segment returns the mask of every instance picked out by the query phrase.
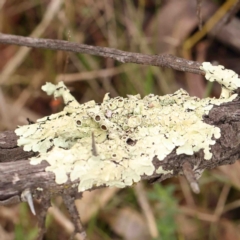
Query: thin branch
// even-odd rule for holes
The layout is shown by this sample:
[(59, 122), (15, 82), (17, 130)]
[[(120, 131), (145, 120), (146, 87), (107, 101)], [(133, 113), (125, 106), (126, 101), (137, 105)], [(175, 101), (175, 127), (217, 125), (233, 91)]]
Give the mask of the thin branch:
[[(0, 33), (0, 43), (5, 44), (10, 44), (23, 46), (37, 48), (42, 48), (46, 49), (68, 51), (78, 53), (82, 53), (104, 57), (113, 59), (119, 61), (123, 63), (133, 63), (147, 65), (157, 66), (162, 67), (166, 67), (181, 71), (193, 73), (198, 74), (205, 75), (205, 72), (200, 69), (201, 63), (196, 62), (180, 58), (169, 54), (155, 55), (127, 52), (112, 48), (94, 46), (76, 43), (61, 40), (45, 39), (26, 37), (4, 34)], [(1, 84), (1, 78), (0, 81)]]
[(41, 205), (40, 211), (37, 215), (38, 220), (39, 230), (37, 238), (37, 240), (42, 240), (44, 235), (46, 231), (46, 227), (45, 225), (47, 212), (48, 210), (51, 206), (51, 200), (49, 194), (46, 193), (45, 195), (42, 195), (42, 200), (41, 198), (40, 207)]
[(190, 163), (186, 161), (187, 162), (184, 162), (182, 167), (183, 171), (184, 174), (186, 178), (189, 183), (191, 188), (194, 193), (200, 193), (200, 191), (198, 183), (196, 178), (194, 172)]

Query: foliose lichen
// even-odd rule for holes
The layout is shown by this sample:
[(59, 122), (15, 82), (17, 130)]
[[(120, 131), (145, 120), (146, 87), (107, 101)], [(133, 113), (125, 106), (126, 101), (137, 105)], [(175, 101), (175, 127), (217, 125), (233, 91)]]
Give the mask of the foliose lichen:
[[(63, 97), (65, 105), (63, 111), (40, 119), (34, 124), (19, 127), (15, 131), (19, 137), (18, 145), (23, 147), (25, 151), (39, 152), (39, 156), (30, 158), (30, 164), (38, 164), (45, 159), (50, 165), (45, 169), (54, 173), (58, 184), (64, 184), (70, 176), (70, 181), (81, 180), (78, 187), (79, 193), (95, 186), (108, 186), (125, 187), (139, 181), (143, 175), (151, 175), (155, 172), (159, 174), (167, 174), (173, 172), (164, 170), (161, 166), (156, 170), (152, 162), (155, 156), (160, 162), (175, 149), (177, 154), (192, 155), (202, 149), (204, 153), (204, 159), (208, 160), (212, 158), (211, 147), (221, 135), (219, 128), (203, 122), (203, 115), (207, 115), (214, 105), (218, 105), (231, 101), (237, 97), (231, 93), (240, 86), (240, 81), (236, 78), (236, 74), (219, 66), (215, 67), (208, 63), (203, 63), (202, 68), (206, 73), (206, 78), (211, 81), (215, 80), (221, 83), (224, 92), (220, 99), (210, 98), (200, 99), (196, 97), (190, 97), (187, 92), (181, 89), (172, 94), (161, 96), (151, 94), (142, 98), (138, 95), (132, 96), (111, 98), (106, 94), (101, 105), (92, 101), (82, 104), (78, 103), (66, 87), (62, 81), (57, 84), (46, 83), (42, 88), (47, 94), (56, 97)], [(93, 143), (95, 148), (95, 154), (93, 154)]]
[(201, 68), (203, 70), (206, 72), (205, 78), (211, 82), (216, 81), (222, 86), (222, 90), (220, 98), (229, 98), (236, 89), (240, 87), (240, 80), (237, 73), (236, 74), (233, 70), (227, 69), (223, 66), (222, 65), (214, 66), (209, 62), (203, 62)]

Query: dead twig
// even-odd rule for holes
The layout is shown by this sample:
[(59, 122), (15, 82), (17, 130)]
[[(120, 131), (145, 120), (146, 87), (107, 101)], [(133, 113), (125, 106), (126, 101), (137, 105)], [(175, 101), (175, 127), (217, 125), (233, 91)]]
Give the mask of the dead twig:
[[(204, 71), (200, 69), (201, 63), (196, 62), (177, 57), (169, 54), (155, 55), (151, 55), (147, 54), (137, 53), (122, 51), (117, 49), (104, 47), (94, 46), (76, 43), (66, 41), (62, 40), (44, 39), (35, 38), (12, 35), (0, 33), (0, 43), (5, 44), (10, 44), (23, 46), (37, 48), (42, 48), (46, 49), (68, 51), (78, 53), (82, 53), (114, 59), (123, 63), (134, 63), (138, 64), (155, 66), (172, 68), (173, 69), (185, 72), (195, 73), (196, 74), (205, 75)], [(3, 84), (3, 79), (0, 79), (0, 84)]]
[(182, 165), (184, 175), (189, 183), (191, 188), (193, 192), (198, 193), (200, 192), (199, 186), (196, 178), (194, 172), (190, 163), (186, 161), (185, 163), (184, 161), (183, 167)]

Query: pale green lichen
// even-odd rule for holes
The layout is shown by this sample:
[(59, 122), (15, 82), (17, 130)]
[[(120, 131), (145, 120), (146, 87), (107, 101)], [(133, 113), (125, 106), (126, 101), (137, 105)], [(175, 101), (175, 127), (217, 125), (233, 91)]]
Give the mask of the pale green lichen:
[[(225, 80), (219, 75), (226, 72), (220, 67), (216, 68), (204, 62), (202, 69), (207, 72), (207, 80), (218, 80), (229, 93), (221, 95), (221, 99), (210, 98), (202, 99), (195, 97), (190, 97), (187, 92), (181, 89), (174, 93), (164, 96), (158, 96), (151, 94), (141, 99), (140, 95), (130, 96), (126, 98), (119, 97), (111, 99), (106, 93), (102, 104), (96, 104), (93, 100), (84, 104), (79, 104), (70, 93), (62, 81), (56, 85), (48, 83), (41, 88), (49, 95), (53, 94), (56, 98), (62, 96), (66, 105), (62, 112), (37, 120), (37, 123), (20, 127), (15, 132), (19, 136), (18, 145), (23, 146), (25, 151), (39, 152), (38, 156), (30, 159), (30, 164), (38, 164), (45, 159), (50, 165), (45, 169), (54, 173), (58, 184), (64, 184), (70, 175), (70, 181), (80, 180), (78, 191), (84, 191), (93, 187), (103, 185), (121, 187), (129, 186), (139, 181), (143, 175), (162, 174), (173, 173), (170, 171), (166, 171), (160, 167), (156, 171), (152, 161), (155, 156), (160, 162), (175, 149), (177, 154), (192, 155), (202, 149), (204, 153), (204, 159), (208, 160), (212, 158), (211, 147), (221, 135), (219, 128), (203, 123), (203, 115), (207, 115), (214, 105), (218, 105), (231, 101), (237, 97), (231, 94), (240, 84), (233, 72), (227, 72)], [(92, 136), (94, 136), (94, 142), (97, 154), (93, 154), (93, 141)]]
[(234, 70), (225, 69), (225, 67), (221, 65), (215, 66), (214, 66), (209, 62), (204, 62), (200, 68), (206, 72), (205, 78), (211, 82), (216, 81), (220, 84), (222, 85), (222, 92), (220, 98), (229, 98), (232, 94), (233, 91), (240, 87), (240, 79), (238, 78), (238, 74), (233, 71)]

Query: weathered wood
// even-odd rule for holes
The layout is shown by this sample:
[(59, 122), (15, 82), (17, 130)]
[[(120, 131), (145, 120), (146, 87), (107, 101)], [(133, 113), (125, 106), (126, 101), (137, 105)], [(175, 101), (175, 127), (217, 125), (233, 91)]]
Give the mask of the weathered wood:
[[(60, 185), (56, 184), (54, 174), (51, 172), (46, 172), (45, 169), (48, 163), (44, 161), (40, 164), (36, 165), (30, 165), (28, 158), (35, 155), (33, 152), (24, 152), (22, 148), (17, 146), (17, 137), (13, 131), (7, 131), (0, 134), (0, 204), (8, 204), (16, 203), (21, 201), (20, 196), (23, 190), (27, 188), (30, 188), (33, 194), (33, 198), (39, 198), (47, 192), (51, 195), (62, 195), (66, 190), (73, 196), (78, 196), (77, 185), (78, 181), (70, 182)], [(184, 162), (187, 161), (192, 165), (199, 165), (199, 170), (207, 169), (211, 169), (221, 165), (232, 164), (240, 157), (240, 102), (238, 98), (236, 101), (216, 106), (210, 111), (209, 115), (204, 117), (204, 121), (209, 124), (215, 125), (221, 129), (221, 136), (211, 148), (213, 155), (212, 160), (204, 160), (202, 150), (192, 156), (188, 156), (184, 154), (178, 155), (174, 151), (166, 157), (162, 162), (157, 159), (153, 159), (153, 163), (156, 169), (161, 166), (166, 170), (173, 170), (173, 174), (162, 175), (154, 173), (152, 176), (142, 176), (142, 180), (158, 181), (162, 181), (165, 179), (182, 174), (182, 167)]]

